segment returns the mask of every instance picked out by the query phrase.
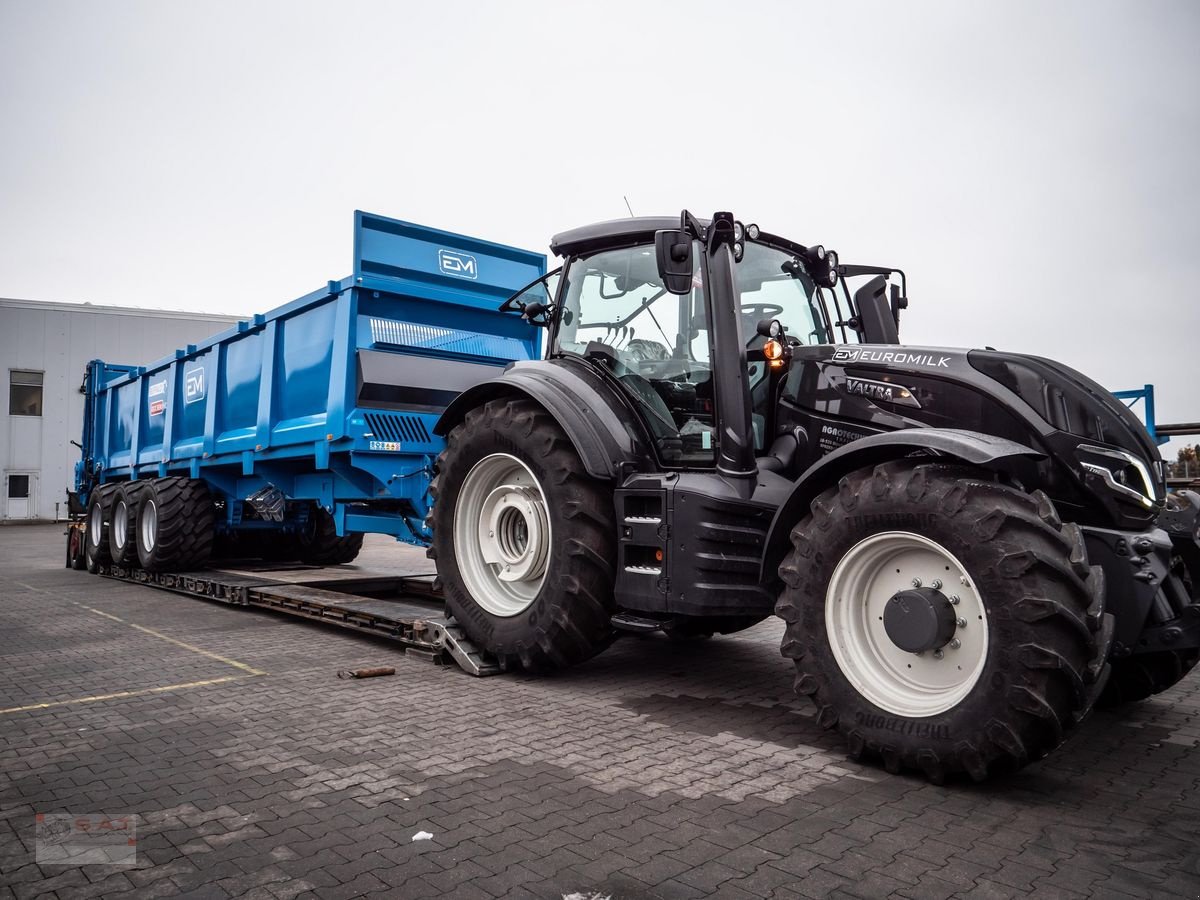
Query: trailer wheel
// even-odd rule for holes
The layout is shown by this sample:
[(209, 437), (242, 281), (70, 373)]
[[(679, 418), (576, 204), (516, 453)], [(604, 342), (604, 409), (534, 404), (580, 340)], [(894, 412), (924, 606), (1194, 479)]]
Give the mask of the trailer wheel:
[(150, 480), (142, 491), (137, 505), (136, 524), (136, 544), (138, 558), (143, 569), (154, 572), (200, 568), (207, 563), (211, 553), (214, 536), (214, 508), (210, 492), (204, 482), (183, 477), (169, 477)]
[(98, 574), (101, 568), (111, 564), (109, 549), (108, 533), (113, 486), (105, 485), (92, 490), (86, 513), (84, 552), (86, 569), (93, 574)]
[(271, 556), (264, 555), (264, 559), (273, 559), (277, 561), (298, 559), (302, 562), (315, 565), (337, 565), (350, 563), (357, 557), (362, 547), (364, 536), (360, 533), (338, 536), (333, 516), (323, 509), (317, 508), (306, 531), (292, 538), (283, 538), (273, 545), (268, 538), (267, 551)]
[(793, 548), (779, 569), (785, 585), (775, 610), (787, 623), (781, 651), (796, 662), (796, 690), (816, 702), (819, 725), (841, 731), (853, 756), (881, 757), (889, 771), (918, 768), (936, 783), (963, 771), (977, 781), (1046, 756), (1090, 710), (1107, 674), (1106, 658), (1112, 637), (1112, 617), (1104, 612), (1103, 572), (1089, 565), (1080, 529), (1061, 523), (1048, 497), (1039, 492), (1029, 495), (991, 480), (988, 474), (967, 468), (907, 462), (890, 463), (852, 473), (814, 500), (810, 514), (791, 533)]
[(436, 559), (448, 609), (474, 642), (497, 657), (502, 666), (535, 669), (564, 667), (589, 659), (612, 641), (615, 529), (612, 490), (589, 476), (572, 444), (555, 420), (533, 402), (525, 400), (494, 400), (473, 411), (450, 433), (431, 488), (434, 495), (432, 558)]
[(110, 520), (108, 531), (109, 553), (113, 565), (127, 569), (132, 568), (139, 563), (136, 536), (137, 526), (137, 504), (146, 482), (132, 482), (120, 486), (115, 490), (111, 503)]

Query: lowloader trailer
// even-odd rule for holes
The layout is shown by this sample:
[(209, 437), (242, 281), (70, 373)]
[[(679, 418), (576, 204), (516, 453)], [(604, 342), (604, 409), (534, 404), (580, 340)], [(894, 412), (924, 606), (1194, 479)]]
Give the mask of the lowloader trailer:
[(843, 264), (834, 252), (776, 235), (721, 212), (704, 221), (685, 211), (677, 218), (632, 218), (578, 228), (553, 237), (551, 248), (564, 264), (550, 272), (539, 254), (357, 212), (354, 275), (146, 368), (90, 363), (77, 493), (87, 512), (68, 543), (68, 563), (159, 583), (230, 557), (329, 565), (352, 561), (366, 532), (379, 532), (428, 547), (445, 607), (443, 621), (486, 666), (535, 670), (573, 665), (601, 652), (620, 632), (661, 631), (680, 637), (739, 631), (775, 614), (786, 622), (781, 651), (795, 666), (797, 692), (814, 700), (820, 725), (843, 733), (850, 753), (941, 780), (964, 773), (977, 781), (1040, 758), (1058, 746), (1095, 704), (1141, 700), (1180, 681), (1200, 658), (1200, 495), (1166, 492), (1162, 460), (1147, 430), (1118, 399), (1082, 374), (1047, 359), (1006, 352), (899, 345), (899, 313), (908, 306), (905, 274), (894, 268)]

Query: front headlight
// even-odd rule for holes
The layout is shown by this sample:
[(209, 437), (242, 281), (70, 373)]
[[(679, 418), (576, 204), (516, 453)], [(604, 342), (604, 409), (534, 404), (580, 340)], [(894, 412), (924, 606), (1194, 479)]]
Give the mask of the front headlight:
[(1086, 472), (1100, 477), (1110, 490), (1135, 501), (1146, 508), (1152, 508), (1157, 498), (1155, 482), (1144, 462), (1132, 454), (1118, 449), (1081, 444), (1076, 448), (1080, 455), (1080, 466)]

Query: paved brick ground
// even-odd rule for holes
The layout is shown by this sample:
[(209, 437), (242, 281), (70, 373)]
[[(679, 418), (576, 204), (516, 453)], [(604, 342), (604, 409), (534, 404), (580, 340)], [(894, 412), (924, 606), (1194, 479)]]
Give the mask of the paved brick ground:
[[(59, 528), (0, 528), (0, 710), (48, 703), (33, 710), (0, 712), (0, 898), (109, 896), (520, 897), (840, 897), (1198, 896), (1200, 885), (1200, 678), (1121, 714), (1098, 713), (1052, 758), (1002, 782), (940, 787), (847, 762), (837, 740), (816, 728), (808, 702), (794, 699), (774, 620), (742, 635), (685, 645), (657, 638), (626, 639), (588, 665), (551, 677), (504, 676), (479, 680), (398, 655), (388, 644), (330, 629), (113, 582), (62, 569)], [(40, 867), (33, 862), (34, 815), (54, 812), (136, 814), (142, 819), (136, 868)], [(373, 542), (363, 558), (372, 569), (427, 571), (422, 555)], [(336, 680), (336, 669), (369, 664), (396, 665), (396, 677), (354, 682)], [(411, 841), (423, 829), (433, 840)]]

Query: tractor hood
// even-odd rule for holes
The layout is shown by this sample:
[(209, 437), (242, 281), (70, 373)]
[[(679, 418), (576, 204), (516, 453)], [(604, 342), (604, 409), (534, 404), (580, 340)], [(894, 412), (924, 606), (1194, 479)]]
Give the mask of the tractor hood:
[(846, 345), (797, 348), (787, 393), (796, 398), (804, 395), (801, 379), (815, 379), (826, 391), (817, 391), (817, 409), (876, 428), (943, 427), (969, 429), (1015, 440), (1046, 452), (1065, 467), (1061, 477), (1075, 485), (1063, 495), (1092, 494), (1108, 511), (1110, 522), (1128, 525), (1153, 519), (1161, 507), (1165, 493), (1164, 473), (1157, 447), (1140, 421), (1125, 405), (1093, 380), (1058, 362), (1034, 356), (986, 350), (886, 345)]

